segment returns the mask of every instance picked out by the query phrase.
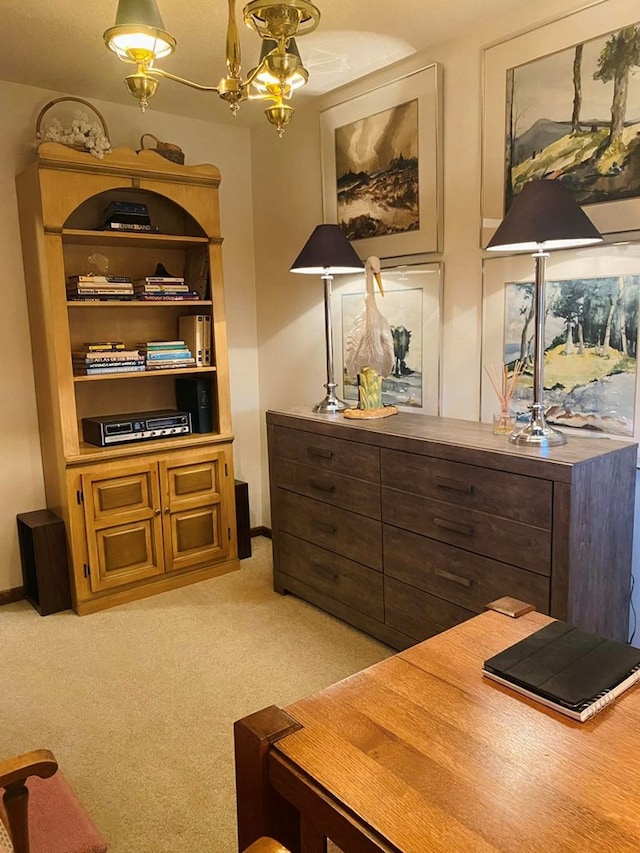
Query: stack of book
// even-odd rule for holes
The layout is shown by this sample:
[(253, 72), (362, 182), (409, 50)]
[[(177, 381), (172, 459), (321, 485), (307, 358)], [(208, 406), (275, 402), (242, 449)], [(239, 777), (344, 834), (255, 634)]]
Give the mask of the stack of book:
[(134, 281), (134, 291), (137, 298), (146, 301), (181, 300), (199, 300), (199, 295), (186, 284), (183, 277), (153, 275)]
[(198, 315), (184, 315), (179, 317), (179, 334), (191, 351), (196, 361), (198, 367), (211, 365), (211, 315), (196, 314)]
[(135, 202), (113, 201), (104, 209), (100, 230), (119, 231), (140, 231), (157, 233), (159, 230), (157, 226), (152, 225), (147, 205), (143, 203)]
[(150, 341), (140, 345), (140, 349), (145, 358), (146, 370), (159, 370), (190, 367), (196, 367), (196, 361), (183, 339), (174, 341)]
[(97, 301), (120, 300), (131, 300), (135, 299), (133, 283), (130, 278), (126, 276), (92, 275), (73, 275), (67, 277), (66, 288), (68, 301)]
[(74, 375), (89, 375), (136, 372), (145, 370), (145, 360), (138, 349), (127, 349), (123, 341), (106, 341), (104, 342), (85, 342), (81, 350), (72, 352), (72, 358)]

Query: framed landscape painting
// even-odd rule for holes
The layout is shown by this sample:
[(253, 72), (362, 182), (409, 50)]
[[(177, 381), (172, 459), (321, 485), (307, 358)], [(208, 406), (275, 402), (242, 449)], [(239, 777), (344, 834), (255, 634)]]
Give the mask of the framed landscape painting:
[[(614, 246), (604, 245), (587, 249), (553, 252), (548, 260), (545, 289), (544, 400), (548, 421), (555, 427), (584, 435), (634, 439), (640, 434), (638, 411), (638, 323), (640, 304), (640, 242)], [(497, 407), (497, 399), (488, 378), (489, 370), (512, 370), (518, 360), (525, 366), (510, 407), (512, 416), (523, 423), (528, 419), (532, 400), (534, 329), (533, 308), (533, 263), (528, 254), (483, 260), (483, 359), (481, 405), (482, 420), (490, 422)]]
[[(393, 266), (382, 269), (383, 296), (375, 285), (375, 310), (380, 313), (379, 321), (389, 326), (393, 343), (393, 362), (391, 372), (382, 379), (382, 396), (384, 405), (395, 405), (404, 410), (433, 415), (439, 415), (440, 377), (440, 329), (442, 286), (442, 269), (439, 263)], [(355, 404), (358, 400), (357, 375), (350, 375), (347, 368), (349, 347), (355, 330), (361, 326), (358, 321), (365, 315), (365, 275), (338, 276), (333, 283), (332, 316), (335, 333), (334, 356), (337, 393), (345, 402)]]
[(557, 178), (569, 189), (601, 233), (614, 237), (640, 230), (640, 102), (640, 8), (630, 0), (609, 0), (595, 3), (555, 21), (484, 50), (483, 138), (482, 143), (482, 226), (481, 245), (485, 246), (521, 188), (532, 179)]
[(324, 221), (339, 224), (362, 258), (372, 255), (388, 258), (441, 251), (442, 142), (441, 129), (441, 67), (433, 64), (396, 80), (323, 111), (320, 117)]

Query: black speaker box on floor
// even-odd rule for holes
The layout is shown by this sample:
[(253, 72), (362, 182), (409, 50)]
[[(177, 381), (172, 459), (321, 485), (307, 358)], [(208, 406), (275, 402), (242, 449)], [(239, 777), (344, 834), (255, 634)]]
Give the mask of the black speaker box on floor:
[(179, 410), (189, 412), (191, 416), (192, 428), (193, 433), (210, 433), (214, 430), (212, 400), (212, 391), (210, 379), (193, 376), (176, 378), (176, 403)]

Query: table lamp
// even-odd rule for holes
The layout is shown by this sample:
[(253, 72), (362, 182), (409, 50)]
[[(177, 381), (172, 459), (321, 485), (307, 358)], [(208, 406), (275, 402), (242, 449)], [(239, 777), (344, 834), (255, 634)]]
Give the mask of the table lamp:
[(542, 447), (566, 444), (566, 435), (546, 424), (543, 400), (544, 367), (545, 269), (548, 250), (564, 249), (595, 244), (603, 239), (591, 221), (560, 180), (533, 180), (523, 187), (487, 246), (487, 251), (532, 251), (535, 263), (534, 314), (535, 329), (533, 401), (530, 422), (522, 429), (511, 434), (509, 441), (514, 444)]
[(290, 272), (296, 273), (320, 275), (324, 282), (324, 296), (327, 382), (325, 386), (327, 394), (323, 400), (312, 408), (314, 412), (325, 413), (334, 413), (344, 411), (348, 406), (335, 395), (336, 384), (334, 379), (333, 348), (331, 311), (331, 289), (333, 276), (337, 274), (358, 273), (364, 271), (364, 265), (347, 239), (339, 225), (333, 224), (321, 224), (316, 227), (290, 269)]

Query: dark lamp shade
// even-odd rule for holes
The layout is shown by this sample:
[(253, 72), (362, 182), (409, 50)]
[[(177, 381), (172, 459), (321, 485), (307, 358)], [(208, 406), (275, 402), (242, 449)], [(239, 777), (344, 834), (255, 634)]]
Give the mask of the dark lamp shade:
[(119, 0), (116, 18), (116, 26), (144, 26), (164, 30), (164, 24), (155, 0)]
[(526, 184), (516, 198), (499, 227), (487, 246), (487, 251), (535, 251), (539, 249), (562, 249), (589, 245), (602, 241), (601, 235), (565, 186), (558, 180), (535, 180)]
[(320, 275), (324, 273), (337, 274), (359, 273), (365, 268), (363, 263), (347, 239), (339, 225), (333, 224), (323, 224), (316, 227), (291, 267), (289, 272)]

